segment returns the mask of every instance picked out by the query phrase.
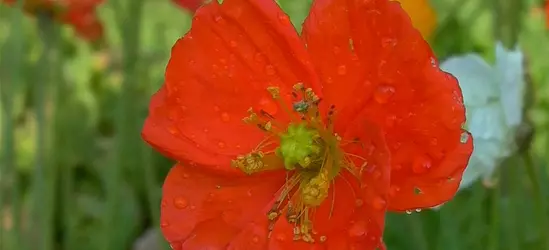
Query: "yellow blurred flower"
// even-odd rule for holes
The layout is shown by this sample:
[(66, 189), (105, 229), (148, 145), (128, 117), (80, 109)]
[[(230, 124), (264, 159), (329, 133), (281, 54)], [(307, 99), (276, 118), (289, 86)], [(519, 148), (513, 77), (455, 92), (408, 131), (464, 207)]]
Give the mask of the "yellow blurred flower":
[(409, 15), (412, 21), (414, 26), (419, 30), (425, 39), (429, 38), (435, 29), (437, 22), (437, 17), (435, 12), (431, 6), (430, 0), (395, 0), (400, 2), (403, 8)]

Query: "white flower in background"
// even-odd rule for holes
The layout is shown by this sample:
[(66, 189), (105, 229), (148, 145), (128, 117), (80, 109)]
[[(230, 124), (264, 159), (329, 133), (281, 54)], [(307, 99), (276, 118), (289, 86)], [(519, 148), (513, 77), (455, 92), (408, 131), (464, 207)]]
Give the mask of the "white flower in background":
[(467, 122), (466, 129), (471, 132), (474, 139), (474, 150), (460, 185), (460, 189), (467, 188), (476, 180), (482, 177), (485, 181), (489, 181), (494, 170), (504, 159), (512, 154), (516, 148), (515, 141), (515, 133), (522, 120), (523, 101), (525, 86), (523, 75), (523, 53), (517, 48), (511, 51), (506, 50), (501, 43), (496, 43), (496, 61), (494, 66), (489, 65), (483, 58), (476, 54), (469, 54), (450, 58), (441, 64), (441, 68), (455, 76), (458, 80), (462, 90), (466, 111)]

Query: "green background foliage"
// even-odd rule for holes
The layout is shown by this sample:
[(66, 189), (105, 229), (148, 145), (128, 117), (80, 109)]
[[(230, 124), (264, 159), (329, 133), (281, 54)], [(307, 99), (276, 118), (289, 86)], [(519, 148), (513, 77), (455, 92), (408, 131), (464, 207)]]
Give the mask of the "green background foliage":
[[(158, 240), (149, 249), (161, 249), (166, 246), (157, 230), (162, 181), (173, 163), (155, 152), (141, 140), (140, 133), (150, 97), (162, 84), (164, 71), (172, 45), (190, 26), (190, 16), (166, 0), (110, 0), (101, 6), (99, 12), (106, 28), (106, 44), (94, 46), (76, 38), (70, 29), (26, 16), (16, 9), (0, 5), (0, 61), (1, 105), (0, 206), (0, 250), (112, 250), (131, 249), (156, 236)], [(504, 162), (495, 177), (498, 185), (488, 188), (482, 183), (477, 183), (438, 210), (388, 215), (385, 239), (390, 250), (425, 250), (430, 249), (453, 250), (469, 249), (482, 250), (549, 250), (549, 212), (546, 201), (549, 196), (548, 166), (549, 162), (549, 33), (544, 26), (543, 14), (531, 10), (542, 2), (531, 0), (488, 1), (482, 0), (431, 0), (438, 14), (438, 29), (430, 41), (440, 60), (461, 53), (477, 52), (493, 62), (495, 38), (502, 39), (508, 46), (518, 39), (525, 51), (528, 62), (527, 74), (529, 87), (524, 133), (519, 136), (521, 151)], [(290, 15), (298, 30), (307, 13), (310, 0), (279, 0), (280, 4)], [(536, 132), (529, 137), (531, 128)]]

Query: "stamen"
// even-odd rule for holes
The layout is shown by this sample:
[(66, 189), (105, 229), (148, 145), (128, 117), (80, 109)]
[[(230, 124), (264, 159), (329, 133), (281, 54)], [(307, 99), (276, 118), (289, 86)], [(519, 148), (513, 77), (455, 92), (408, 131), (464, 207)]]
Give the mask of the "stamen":
[[(291, 108), (284, 100), (278, 87), (270, 87), (266, 89), (293, 121), (288, 125), (277, 123), (276, 118), (265, 110), (259, 110), (259, 115), (254, 112), (251, 107), (248, 111), (248, 117), (242, 119), (248, 124), (255, 126), (268, 134), (251, 153), (240, 155), (232, 162), (232, 166), (238, 168), (248, 174), (277, 169), (286, 169), (286, 181), (277, 193), (278, 197), (266, 215), (270, 222), (268, 226), (269, 238), (277, 220), (283, 218), (293, 225), (293, 240), (300, 240), (311, 243), (315, 241), (313, 227), (311, 219), (317, 208), (327, 199), (331, 184), (333, 185), (330, 212), (328, 216), (332, 217), (335, 204), (335, 177), (339, 175), (342, 168), (348, 171), (359, 180), (362, 170), (366, 165), (366, 160), (358, 155), (344, 154), (341, 150), (342, 138), (333, 132), (333, 120), (335, 113), (335, 106), (331, 104), (324, 120), (320, 115), (319, 110), (320, 99), (311, 88), (305, 88), (304, 83), (298, 83), (293, 86)], [(350, 157), (354, 157), (365, 161), (360, 169), (356, 167)], [(302, 121), (294, 121), (296, 114)], [(320, 237), (320, 241), (325, 241), (326, 237)], [(270, 145), (277, 144), (276, 150)]]

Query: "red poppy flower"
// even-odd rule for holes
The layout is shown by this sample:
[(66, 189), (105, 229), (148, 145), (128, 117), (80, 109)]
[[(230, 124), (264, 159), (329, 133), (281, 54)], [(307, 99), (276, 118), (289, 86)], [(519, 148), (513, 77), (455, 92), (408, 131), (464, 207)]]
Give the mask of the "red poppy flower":
[[(45, 13), (52, 16), (51, 17), (55, 20), (61, 23), (69, 25), (73, 27), (78, 35), (87, 40), (94, 41), (102, 37), (103, 28), (101, 23), (97, 17), (95, 11), (96, 7), (105, 0), (26, 0), (23, 4), (23, 9), (28, 13), (32, 15), (36, 15), (40, 13)], [(17, 0), (2, 0), (9, 5), (14, 4)]]
[(161, 225), (163, 233), (174, 249), (290, 249), (381, 249), (385, 212), (432, 207), (447, 201), (454, 196), (472, 150), (472, 140), (467, 132), (461, 129), (465, 116), (461, 93), (455, 78), (440, 70), (431, 50), (398, 3), (386, 0), (314, 0), (300, 38), (286, 14), (271, 0), (226, 0), (221, 4), (214, 0), (197, 11), (190, 31), (174, 45), (166, 73), (164, 86), (153, 96), (142, 133), (144, 139), (163, 154), (178, 161), (165, 179), (161, 209)]
[(187, 10), (193, 13), (204, 3), (204, 0), (173, 0), (171, 1), (182, 8)]

